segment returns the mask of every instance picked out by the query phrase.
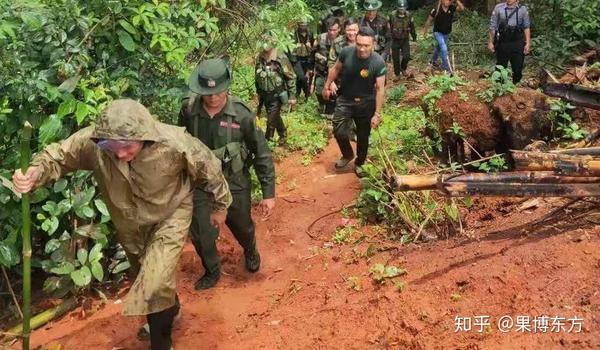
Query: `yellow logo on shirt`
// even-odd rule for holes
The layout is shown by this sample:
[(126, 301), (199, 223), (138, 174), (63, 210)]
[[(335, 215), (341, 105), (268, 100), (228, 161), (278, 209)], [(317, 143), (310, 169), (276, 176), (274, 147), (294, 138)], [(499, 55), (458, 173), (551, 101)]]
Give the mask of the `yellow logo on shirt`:
[(367, 78), (369, 76), (369, 72), (368, 69), (364, 68), (360, 70), (360, 76), (363, 78)]

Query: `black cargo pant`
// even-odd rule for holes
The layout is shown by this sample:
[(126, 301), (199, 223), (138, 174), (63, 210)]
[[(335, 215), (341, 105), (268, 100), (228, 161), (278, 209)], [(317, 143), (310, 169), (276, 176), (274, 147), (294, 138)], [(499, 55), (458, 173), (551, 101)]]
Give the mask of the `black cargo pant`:
[(361, 98), (351, 98), (340, 96), (337, 100), (333, 120), (334, 135), (340, 149), (343, 157), (347, 159), (354, 159), (354, 153), (350, 141), (350, 133), (353, 127), (354, 122), (356, 126), (357, 144), (357, 156), (355, 162), (355, 166), (362, 166), (366, 160), (368, 150), (371, 127), (371, 120), (375, 111), (375, 97)]
[(299, 98), (302, 92), (304, 92), (306, 99), (310, 95), (309, 90), (309, 82), (306, 77), (306, 73), (311, 69), (309, 59), (305, 58), (299, 57), (297, 61), (294, 65), (294, 69), (296, 76), (296, 94)]
[(524, 51), (525, 43), (524, 38), (512, 41), (500, 41), (496, 47), (496, 54), (497, 62), (496, 64), (507, 68), (510, 61), (512, 71), (513, 83), (518, 83), (522, 78), (522, 73), (524, 65), (524, 57), (525, 59)]
[[(216, 273), (220, 272), (221, 262), (217, 251), (216, 242), (219, 232), (210, 222), (211, 204), (207, 193), (198, 189), (194, 191), (194, 208), (190, 230), (193, 244), (198, 255), (201, 257), (202, 263), (206, 273)], [(233, 201), (227, 212), (226, 220), (226, 224), (246, 253), (252, 252), (256, 248), (255, 231), (255, 226), (251, 216), (251, 193), (249, 189), (236, 191), (231, 192)]]
[(407, 69), (408, 64), (411, 58), (410, 49), (410, 42), (408, 37), (404, 39), (394, 39), (392, 42), (392, 57), (394, 72), (395, 76), (398, 76)]
[(262, 97), (263, 102), (266, 109), (267, 115), (267, 126), (265, 134), (266, 139), (270, 141), (274, 136), (276, 130), (280, 139), (285, 139), (287, 136), (287, 130), (283, 121), (281, 114), (282, 103), (277, 94), (269, 94)]
[(159, 312), (150, 314), (146, 316), (150, 332), (151, 350), (168, 350), (172, 349), (172, 333), (173, 323), (175, 318), (179, 312), (180, 306), (179, 300), (176, 296), (176, 304), (169, 308)]

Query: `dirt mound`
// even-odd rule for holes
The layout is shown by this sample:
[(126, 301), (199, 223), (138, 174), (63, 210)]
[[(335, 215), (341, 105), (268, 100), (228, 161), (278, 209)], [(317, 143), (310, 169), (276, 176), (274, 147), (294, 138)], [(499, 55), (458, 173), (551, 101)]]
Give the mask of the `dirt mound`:
[(512, 149), (522, 149), (533, 140), (543, 139), (549, 136), (551, 132), (551, 123), (547, 116), (549, 109), (544, 95), (534, 90), (522, 88), (518, 88), (514, 94), (507, 95), (497, 98), (492, 105), (492, 109), (495, 116), (504, 123), (504, 129), (508, 145)]

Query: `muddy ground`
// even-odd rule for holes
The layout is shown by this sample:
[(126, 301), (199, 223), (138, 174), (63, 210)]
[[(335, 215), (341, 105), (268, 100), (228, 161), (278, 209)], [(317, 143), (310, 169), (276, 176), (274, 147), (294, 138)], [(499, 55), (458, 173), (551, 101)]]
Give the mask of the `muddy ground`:
[[(174, 327), (174, 349), (600, 349), (600, 216), (595, 202), (581, 201), (566, 207), (568, 200), (475, 199), (471, 209), (462, 209), (463, 233), (449, 239), (405, 246), (382, 239), (375, 227), (359, 227), (347, 243), (338, 245), (331, 240), (337, 228), (350, 223), (339, 214), (339, 209), (352, 203), (359, 192), (360, 183), (353, 173), (335, 173), (332, 162), (340, 155), (334, 140), (308, 167), (301, 165), (301, 155), (294, 154), (277, 164), (279, 184), (276, 213), (268, 220), (262, 222), (257, 214), (257, 237), (263, 264), (258, 274), (249, 274), (243, 267), (242, 251), (228, 231), (222, 233), (219, 243), (224, 273), (216, 288), (206, 291), (194, 291), (193, 284), (203, 271), (191, 243), (187, 243), (179, 265), (178, 288), (183, 312)], [(128, 290), (126, 284), (106, 301), (87, 299), (86, 305), (32, 333), (33, 348), (52, 349), (149, 349), (149, 343), (137, 340), (136, 334), (144, 319), (121, 316), (121, 302)], [(377, 284), (368, 272), (376, 263), (405, 269), (404, 275)], [(423, 91), (409, 88), (404, 103), (419, 105)], [(469, 110), (460, 97), (454, 95), (455, 109)], [(512, 327), (500, 330), (510, 320), (514, 321)], [(313, 224), (310, 236), (306, 230)], [(16, 342), (11, 348), (21, 348)]]
[[(277, 213), (266, 222), (258, 221), (257, 235), (263, 259), (262, 270), (254, 276), (244, 271), (241, 251), (227, 231), (219, 242), (225, 274), (215, 289), (199, 292), (193, 290), (193, 283), (201, 273), (200, 263), (191, 245), (187, 244), (181, 260), (178, 276), (182, 315), (174, 328), (175, 349), (541, 349), (600, 349), (600, 230), (595, 225), (600, 216), (576, 208), (554, 220), (528, 230), (526, 224), (548, 213), (551, 207), (558, 207), (562, 202), (525, 202), (515, 199), (477, 199), (470, 212), (463, 212), (465, 234), (453, 239), (418, 245), (400, 246), (370, 236), (357, 244), (333, 245), (330, 238), (342, 219), (340, 214), (331, 215), (314, 225), (315, 240), (307, 236), (306, 229), (317, 218), (352, 202), (361, 186), (354, 174), (335, 174), (331, 163), (338, 155), (337, 146), (332, 142), (310, 167), (301, 166), (299, 156), (293, 156), (278, 164), (280, 179)], [(33, 346), (49, 349), (59, 343), (63, 349), (148, 349), (148, 343), (138, 341), (135, 333), (144, 320), (120, 316), (120, 296), (112, 297), (105, 306), (83, 318), (78, 310), (33, 333)], [(532, 318), (545, 315), (556, 319), (558, 332), (541, 332), (525, 331), (499, 332), (498, 321), (503, 316)], [(376, 262), (405, 269), (407, 274), (396, 279), (406, 284), (400, 292), (391, 281), (381, 284), (373, 283), (368, 271)], [(472, 317), (472, 331), (456, 331), (456, 317), (490, 316), (490, 326), (476, 326)], [(576, 329), (568, 332), (572, 325), (567, 320), (574, 317)], [(379, 252), (367, 259), (374, 247)]]

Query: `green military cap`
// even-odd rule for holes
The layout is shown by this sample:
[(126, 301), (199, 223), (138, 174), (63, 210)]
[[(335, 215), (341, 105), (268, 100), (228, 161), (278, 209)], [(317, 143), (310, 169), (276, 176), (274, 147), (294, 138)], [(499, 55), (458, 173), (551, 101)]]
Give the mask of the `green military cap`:
[(212, 95), (220, 93), (224, 91), (229, 87), (231, 79), (230, 71), (227, 63), (222, 59), (207, 59), (209, 60), (202, 61), (193, 71), (190, 77), (188, 85), (191, 91), (200, 95)]
[(363, 8), (366, 10), (377, 10), (382, 7), (382, 2), (378, 0), (365, 0), (363, 4)]

